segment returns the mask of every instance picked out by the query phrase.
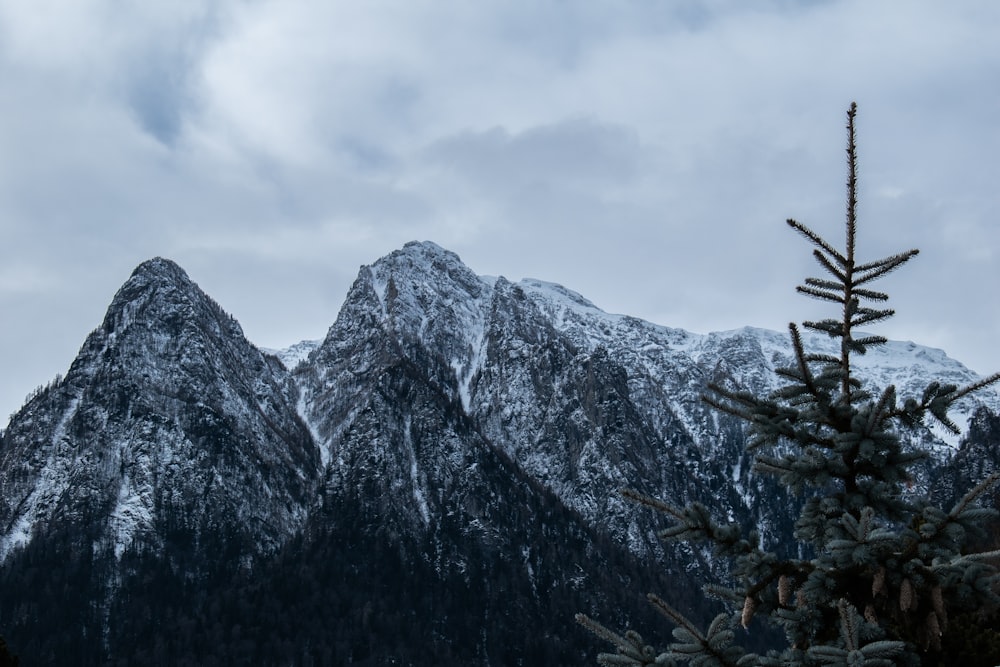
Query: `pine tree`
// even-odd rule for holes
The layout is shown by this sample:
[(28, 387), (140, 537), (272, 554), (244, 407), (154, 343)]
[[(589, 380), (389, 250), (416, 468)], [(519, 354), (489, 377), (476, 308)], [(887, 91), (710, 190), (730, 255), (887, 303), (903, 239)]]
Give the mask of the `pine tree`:
[[(857, 171), (855, 136), (856, 104), (848, 110), (848, 161), (846, 243), (841, 251), (804, 225), (792, 219), (787, 223), (810, 243), (824, 277), (806, 279), (797, 291), (836, 306), (837, 316), (802, 326), (839, 340), (839, 355), (810, 354), (797, 325), (789, 326), (795, 366), (776, 371), (786, 384), (770, 396), (760, 396), (711, 385), (705, 400), (716, 409), (744, 420), (749, 428), (748, 450), (755, 453), (755, 472), (773, 476), (803, 499), (794, 535), (806, 557), (784, 558), (762, 546), (754, 531), (746, 535), (739, 524), (717, 522), (706, 507), (697, 502), (681, 508), (628, 490), (625, 495), (665, 515), (671, 523), (661, 534), (664, 539), (708, 543), (731, 564), (731, 585), (706, 585), (706, 592), (725, 601), (730, 609), (702, 630), (655, 594), (648, 599), (674, 625), (673, 642), (664, 650), (654, 650), (637, 633), (616, 634), (583, 614), (579, 622), (618, 650), (597, 656), (602, 665), (668, 665), (686, 662), (695, 666), (798, 665), (939, 665), (943, 637), (950, 648), (961, 632), (949, 632), (951, 620), (994, 611), (1000, 606), (1000, 551), (967, 553), (970, 540), (997, 511), (979, 506), (976, 501), (1000, 479), (1000, 473), (985, 479), (947, 511), (911, 489), (913, 465), (926, 455), (904, 445), (899, 433), (932, 419), (955, 433), (959, 431), (947, 411), (960, 398), (1000, 380), (1000, 373), (963, 388), (933, 381), (920, 396), (899, 398), (893, 385), (876, 392), (860, 383), (851, 360), (888, 341), (882, 336), (862, 334), (858, 330), (893, 316), (885, 294), (870, 285), (909, 261), (919, 252), (913, 249), (875, 261), (860, 262), (855, 258)], [(738, 624), (746, 628), (755, 616), (783, 631), (788, 644), (758, 655), (737, 643)]]

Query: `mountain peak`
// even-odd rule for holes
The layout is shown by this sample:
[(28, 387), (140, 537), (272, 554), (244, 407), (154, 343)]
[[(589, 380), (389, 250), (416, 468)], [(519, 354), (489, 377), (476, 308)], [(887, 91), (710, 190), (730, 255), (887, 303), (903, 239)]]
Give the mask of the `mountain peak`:
[(432, 241), (417, 241), (416, 240), (405, 243), (401, 251), (404, 252), (420, 252), (424, 254), (439, 254), (457, 256), (454, 252), (446, 249)]
[(140, 274), (179, 274), (186, 277), (184, 270), (174, 261), (160, 256), (156, 256), (141, 263), (134, 269), (133, 275)]
[(166, 319), (189, 320), (194, 318), (194, 312), (202, 310), (221, 310), (189, 277), (179, 265), (168, 259), (156, 257), (142, 263), (136, 267), (129, 278), (118, 291), (108, 309), (103, 325), (104, 331), (108, 333), (122, 330), (138, 319), (149, 322)]
[(430, 302), (475, 299), (481, 296), (487, 283), (466, 266), (457, 254), (429, 241), (411, 241), (403, 247), (381, 258), (369, 267), (362, 269), (363, 273), (367, 271), (371, 277), (375, 290), (383, 304), (392, 301), (423, 307)]
[(451, 266), (459, 266), (466, 268), (461, 259), (455, 252), (446, 249), (431, 241), (410, 241), (401, 248), (380, 259), (375, 263), (376, 267), (384, 265), (394, 265), (402, 261), (408, 266), (423, 264), (434, 267)]
[(135, 268), (125, 286), (133, 282), (139, 282), (145, 284), (157, 284), (192, 285), (191, 281), (185, 270), (172, 260), (157, 256), (141, 263)]
[[(247, 341), (238, 323), (195, 284), (175, 262), (158, 257), (140, 264), (117, 292), (100, 327), (89, 335), (65, 377), (24, 406), (10, 440), (5, 432), (0, 453), (24, 459), (31, 474), (20, 472), (18, 504), (12, 506), (0, 493), (0, 561), (13, 548), (30, 540), (33, 531), (49, 530), (61, 521), (73, 524), (93, 515), (95, 507), (110, 508), (110, 515), (100, 521), (101, 542), (117, 560), (137, 541), (159, 549), (170, 540), (158, 531), (166, 513), (176, 517), (196, 506), (222, 508), (212, 530), (228, 522), (234, 535), (241, 533), (264, 551), (274, 547), (296, 529), (318, 468), (318, 454), (307, 431), (293, 413), (294, 391), (287, 382), (287, 372)], [(0, 457), (0, 489), (15, 488), (11, 479)], [(62, 458), (55, 453), (69, 446), (87, 454)], [(185, 507), (172, 506), (170, 498), (186, 497)], [(45, 455), (24, 455), (39, 449)]]

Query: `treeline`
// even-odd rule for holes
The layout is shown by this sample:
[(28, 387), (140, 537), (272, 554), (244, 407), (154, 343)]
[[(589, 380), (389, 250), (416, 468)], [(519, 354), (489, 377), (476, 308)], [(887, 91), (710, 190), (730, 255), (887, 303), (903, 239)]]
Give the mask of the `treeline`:
[(315, 529), (291, 542), (272, 559), (249, 569), (240, 565), (238, 550), (221, 536), (212, 551), (237, 555), (213, 570), (187, 560), (200, 554), (177, 533), (169, 545), (136, 545), (117, 562), (112, 552), (95, 551), (86, 531), (67, 539), (37, 539), (10, 557), (0, 572), (0, 625), (25, 664), (134, 665), (229, 665), (252, 664), (313, 665), (456, 665), (481, 664), (578, 665), (592, 654), (592, 640), (572, 619), (577, 611), (619, 610), (618, 621), (653, 619), (643, 596), (633, 593), (678, 584), (666, 581), (659, 568), (641, 564), (617, 545), (584, 529), (569, 511), (552, 501), (535, 521), (493, 542), (479, 540), (458, 517), (445, 517), (418, 540), (413, 531), (382, 521), (368, 508), (330, 501)]

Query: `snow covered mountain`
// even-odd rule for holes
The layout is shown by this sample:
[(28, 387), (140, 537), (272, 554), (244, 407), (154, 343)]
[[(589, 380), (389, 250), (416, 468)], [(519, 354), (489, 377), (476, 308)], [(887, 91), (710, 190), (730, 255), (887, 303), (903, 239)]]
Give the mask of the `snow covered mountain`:
[(309, 432), (293, 415), (295, 390), (283, 366), (251, 346), (238, 326), (172, 262), (156, 258), (139, 266), (115, 297), (101, 326), (89, 336), (65, 377), (32, 399), (11, 422), (0, 451), (0, 477), (4, 491), (0, 500), (0, 558), (56, 525), (79, 526), (82, 521), (99, 521), (99, 545), (109, 547), (118, 558), (137, 541), (163, 541), (162, 525), (180, 504), (187, 515), (203, 518), (205, 531), (231, 530), (272, 550), (300, 528), (320, 470)]
[[(700, 399), (709, 381), (759, 392), (776, 388), (775, 368), (791, 363), (787, 335), (750, 328), (700, 335), (602, 311), (580, 295), (552, 283), (478, 276), (447, 249), (414, 242), (361, 270), (326, 338), (277, 352), (259, 350), (246, 340), (238, 324), (167, 259), (146, 261), (126, 282), (67, 373), (30, 400), (11, 420), (0, 441), (0, 630), (34, 664), (58, 664), (71, 654), (87, 665), (118, 658), (151, 664), (257, 659), (288, 664), (398, 661), (407, 664), (571, 664), (585, 658), (591, 641), (571, 623), (572, 612), (615, 609), (637, 618), (637, 593), (668, 584), (681, 605), (697, 598), (697, 573), (714, 567), (708, 555), (657, 543), (653, 520), (616, 494), (625, 485), (677, 503), (700, 499), (720, 514), (760, 528), (765, 539), (782, 545), (792, 527), (777, 507), (793, 502), (769, 480), (755, 477), (743, 448), (743, 424), (713, 411)], [(998, 465), (1000, 394), (985, 392), (965, 400), (956, 421), (971, 431), (964, 442), (927, 428), (908, 436), (934, 454), (920, 481), (947, 496)], [(929, 377), (965, 385), (977, 376), (944, 353), (909, 343), (891, 343), (857, 361), (871, 383), (895, 383), (902, 396), (922, 390)], [(828, 350), (830, 340), (807, 336), (808, 348)]]
[[(743, 514), (755, 503), (749, 461), (744, 457), (742, 425), (710, 410), (700, 399), (709, 380), (763, 392), (777, 388), (776, 368), (793, 364), (788, 335), (752, 328), (701, 335), (603, 312), (580, 295), (557, 285), (530, 279), (513, 284), (503, 278), (479, 278), (452, 253), (431, 243), (413, 243), (362, 270), (326, 339), (295, 376), (302, 392), (303, 415), (317, 437), (324, 460), (341, 466), (342, 435), (352, 422), (351, 405), (344, 397), (369, 391), (361, 379), (377, 377), (385, 366), (401, 358), (420, 366), (430, 379), (474, 421), (485, 436), (529, 475), (594, 524), (602, 523), (639, 553), (656, 542), (634, 522), (635, 511), (614, 492), (624, 483), (678, 502), (696, 498), (711, 501), (726, 513)], [(856, 360), (859, 368), (876, 387), (894, 383), (902, 396), (922, 391), (929, 376), (961, 385), (976, 381), (976, 374), (938, 350), (895, 341)], [(954, 437), (936, 429), (913, 434), (945, 462), (958, 444)], [(985, 391), (965, 402), (954, 417), (964, 427), (978, 407), (1000, 409), (1000, 395)], [(807, 334), (806, 346), (819, 352), (835, 353), (831, 339)], [(344, 406), (347, 412), (332, 411), (330, 406)]]

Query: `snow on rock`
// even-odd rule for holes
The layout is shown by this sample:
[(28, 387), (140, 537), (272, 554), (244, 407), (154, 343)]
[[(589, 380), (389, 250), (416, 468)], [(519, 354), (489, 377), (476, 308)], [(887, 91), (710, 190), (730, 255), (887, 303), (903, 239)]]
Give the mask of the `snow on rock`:
[[(702, 501), (719, 517), (759, 529), (763, 544), (789, 549), (793, 527), (787, 514), (773, 510), (796, 502), (771, 478), (755, 474), (743, 422), (712, 409), (701, 399), (710, 383), (766, 394), (779, 386), (775, 369), (793, 364), (788, 334), (751, 328), (700, 334), (603, 311), (580, 294), (549, 281), (478, 276), (451, 252), (428, 242), (410, 244), (362, 268), (323, 341), (304, 341), (285, 350), (261, 351), (247, 341), (239, 325), (169, 260), (155, 259), (139, 266), (115, 297), (102, 324), (89, 336), (66, 376), (33, 395), (0, 436), (0, 565), (35, 539), (92, 539), (92, 555), (118, 576), (147, 558), (178, 564), (175, 546), (186, 550), (184, 580), (198, 580), (198, 568), (251, 569), (274, 554), (296, 558), (281, 547), (297, 536), (336, 545), (347, 534), (410, 564), (424, 563), (444, 581), (458, 581), (501, 562), (527, 577), (532, 594), (563, 584), (578, 586), (627, 550), (655, 557), (657, 573), (683, 581), (701, 579), (719, 567), (705, 550), (661, 544), (656, 521), (618, 493), (624, 485), (674, 504)], [(998, 392), (991, 389), (969, 397), (952, 414), (962, 427), (971, 419), (976, 441), (957, 439), (931, 427), (907, 433), (908, 444), (932, 451), (931, 465), (917, 474), (917, 487), (952, 495), (995, 468)], [(942, 352), (907, 342), (892, 342), (854, 359), (860, 376), (873, 385), (895, 384), (902, 399), (921, 392), (929, 379), (968, 385), (978, 377)], [(831, 339), (805, 333), (808, 350), (836, 354)], [(99, 583), (92, 599), (113, 599), (113, 576)]]
[[(555, 283), (528, 278), (513, 284), (503, 277), (477, 277), (455, 254), (427, 242), (410, 244), (361, 270), (337, 321), (304, 372), (296, 375), (304, 398), (302, 414), (324, 444), (326, 460), (335, 460), (343, 438), (365, 401), (386, 368), (405, 360), (459, 405), (485, 435), (531, 477), (555, 493), (567, 505), (596, 523), (614, 525), (635, 510), (615, 492), (625, 482), (678, 502), (706, 497), (706, 490), (726, 484), (721, 503), (729, 516), (766, 510), (751, 490), (759, 488), (743, 448), (743, 426), (709, 409), (700, 398), (711, 380), (763, 393), (778, 388), (774, 369), (793, 363), (788, 334), (752, 328), (706, 334), (697, 334), (603, 311), (581, 295)], [(861, 358), (857, 366), (871, 383), (895, 382), (902, 393), (911, 391), (933, 372), (972, 382), (976, 377), (956, 362), (925, 349), (892, 343)], [(806, 346), (817, 351), (833, 352), (829, 338), (805, 334)], [(978, 405), (995, 405), (995, 393), (974, 399), (963, 419)], [(954, 446), (930, 431), (924, 444)], [(648, 549), (656, 542), (646, 535)]]
[(245, 532), (264, 550), (276, 548), (300, 523), (319, 469), (318, 452), (307, 429), (294, 416), (295, 390), (285, 370), (247, 342), (239, 325), (195, 285), (175, 263), (158, 258), (140, 265), (114, 298), (102, 324), (89, 337), (64, 378), (26, 403), (4, 434), (0, 458), (0, 541), (6, 554), (28, 534), (42, 534), (94, 520), (98, 541), (120, 557), (136, 538), (158, 543), (155, 526), (177, 522), (198, 525), (192, 517), (202, 512), (219, 516), (211, 525), (231, 525), (236, 533)]
[(287, 370), (293, 371), (301, 364), (308, 359), (309, 355), (320, 345), (321, 340), (303, 340), (283, 349), (261, 348), (262, 352), (273, 355), (279, 359)]
[[(633, 507), (616, 493), (625, 484), (679, 504), (696, 499), (714, 502), (726, 517), (764, 516), (776, 490), (763, 491), (744, 448), (744, 425), (711, 409), (701, 400), (709, 381), (763, 393), (778, 387), (774, 369), (793, 364), (788, 334), (752, 328), (698, 334), (603, 311), (578, 293), (548, 281), (478, 276), (451, 252), (429, 242), (414, 242), (362, 268), (326, 338), (264, 353), (247, 342), (241, 329), (173, 263), (159, 258), (143, 264), (124, 285), (64, 380), (29, 401), (4, 434), (0, 458), (0, 558), (28, 539), (35, 527), (72, 519), (102, 501), (110, 506), (106, 540), (118, 556), (136, 539), (156, 541), (157, 512), (183, 507), (188, 492), (234, 521), (268, 549), (277, 547), (306, 520), (319, 488), (333, 489), (374, 472), (407, 491), (398, 501), (423, 526), (433, 525), (442, 471), (479, 471), (470, 433), (593, 525), (605, 527), (638, 550), (659, 548), (651, 530), (637, 531)], [(907, 342), (891, 342), (854, 359), (861, 376), (875, 385), (896, 384), (901, 397), (920, 393), (929, 377), (964, 386), (978, 377), (942, 352)], [(913, 435), (915, 444), (932, 449), (938, 462), (948, 462), (960, 440), (932, 427)], [(966, 399), (952, 415), (963, 427), (980, 407), (1000, 410), (997, 391), (991, 389)], [(455, 433), (430, 447), (426, 435), (432, 422), (454, 424)], [(808, 350), (836, 354), (830, 338), (804, 333)], [(413, 418), (417, 404), (436, 417)]]

